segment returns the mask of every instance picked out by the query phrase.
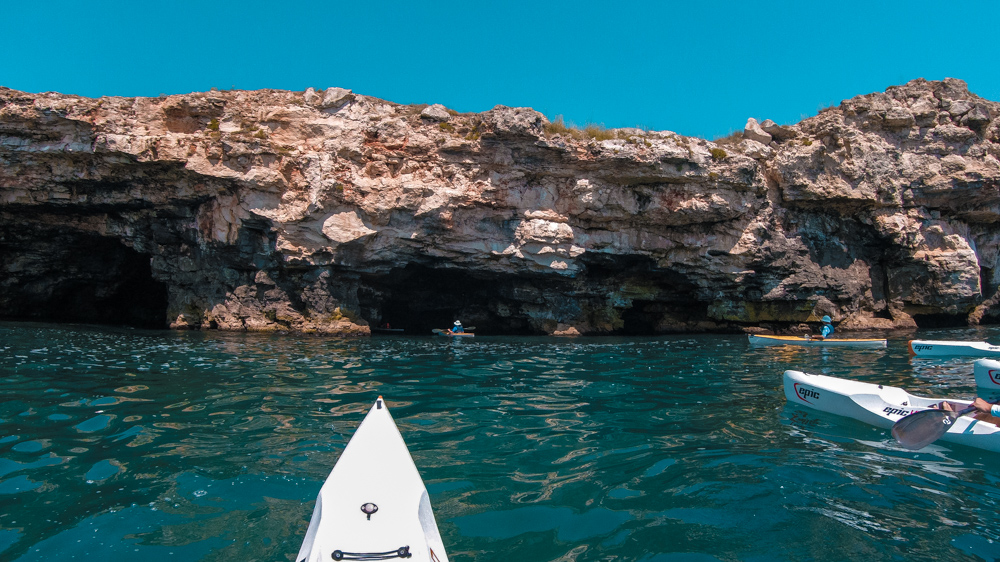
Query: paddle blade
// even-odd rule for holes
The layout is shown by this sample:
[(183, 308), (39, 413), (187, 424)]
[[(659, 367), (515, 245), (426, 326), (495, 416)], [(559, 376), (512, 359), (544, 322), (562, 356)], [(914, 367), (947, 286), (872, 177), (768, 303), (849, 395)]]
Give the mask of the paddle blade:
[(932, 443), (938, 439), (951, 428), (955, 419), (967, 412), (966, 410), (959, 412), (944, 410), (924, 410), (909, 415), (897, 421), (893, 426), (891, 432), (892, 436), (904, 447), (911, 450), (918, 450)]
[(446, 331), (442, 329), (432, 329), (432, 333), (438, 334), (443, 333)]

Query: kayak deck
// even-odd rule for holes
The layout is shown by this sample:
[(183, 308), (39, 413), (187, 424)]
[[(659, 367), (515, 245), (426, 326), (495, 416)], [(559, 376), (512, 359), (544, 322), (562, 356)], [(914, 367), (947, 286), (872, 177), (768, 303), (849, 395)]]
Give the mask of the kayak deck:
[(808, 338), (797, 336), (757, 335), (751, 334), (747, 336), (751, 345), (792, 345), (810, 347), (852, 347), (875, 348), (883, 348), (887, 347), (887, 340), (883, 339), (852, 339), (830, 338), (823, 339), (818, 337)]
[[(311, 520), (296, 561), (315, 562), (344, 559), (378, 559), (404, 557), (413, 561), (444, 562), (448, 560), (434, 517), (426, 488), (383, 399), (379, 397), (352, 437), (320, 490)], [(384, 558), (371, 558), (377, 554)]]
[(465, 332), (455, 333), (448, 330), (437, 329), (432, 332), (440, 336), (458, 337), (473, 337), (475, 333), (469, 332)]
[(942, 340), (910, 340), (908, 344), (911, 353), (917, 356), (932, 357), (1000, 357), (1000, 346), (996, 346), (983, 342), (952, 341)]

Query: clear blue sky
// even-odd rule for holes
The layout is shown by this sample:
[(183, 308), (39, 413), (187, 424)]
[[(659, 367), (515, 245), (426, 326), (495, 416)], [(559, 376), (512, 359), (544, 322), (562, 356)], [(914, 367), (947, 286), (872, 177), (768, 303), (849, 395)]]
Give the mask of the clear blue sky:
[(596, 123), (611, 127), (639, 126), (713, 139), (742, 128), (748, 117), (794, 123), (828, 105), (918, 78), (961, 78), (981, 97), (1000, 101), (1000, 42), (996, 38), (1000, 1), (928, 2), (923, 0), (893, 1), (631, 1), (383, 1), (127, 0), (0, 0), (0, 85), (29, 92), (53, 91), (88, 96), (155, 96), (220, 88), (301, 90), (337, 86), (400, 103), (440, 103), (462, 112), (487, 110), (495, 105), (526, 106), (578, 125)]

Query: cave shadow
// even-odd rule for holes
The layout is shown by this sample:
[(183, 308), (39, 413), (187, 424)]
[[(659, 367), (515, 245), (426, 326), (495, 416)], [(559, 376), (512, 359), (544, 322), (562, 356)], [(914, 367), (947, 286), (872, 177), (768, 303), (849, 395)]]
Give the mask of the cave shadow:
[(514, 282), (507, 276), (468, 272), (454, 268), (409, 264), (382, 275), (361, 275), (358, 297), (361, 314), (373, 328), (389, 324), (392, 328), (404, 329), (407, 335), (431, 335), (433, 329), (449, 329), (457, 319), (466, 327), (475, 327), (477, 334), (500, 333), (518, 335), (536, 334), (525, 318), (513, 313), (506, 317), (498, 311), (497, 298), (513, 291)]
[(113, 325), (158, 329), (167, 329), (166, 313), (168, 298), (167, 285), (153, 278), (150, 256), (133, 250), (115, 239), (91, 234), (67, 231), (47, 232), (5, 231), (0, 245), (0, 270), (5, 276), (0, 288), (1, 317), (8, 320), (64, 322)]

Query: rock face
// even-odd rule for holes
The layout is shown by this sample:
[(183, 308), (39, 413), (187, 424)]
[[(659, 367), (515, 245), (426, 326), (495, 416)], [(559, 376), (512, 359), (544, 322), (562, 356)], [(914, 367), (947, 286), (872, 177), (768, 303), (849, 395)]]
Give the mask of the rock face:
[(848, 100), (794, 126), (747, 123), (752, 136), (719, 144), (670, 132), (566, 130), (531, 109), (502, 107), (480, 114), (458, 114), (437, 106), (404, 106), (335, 88), (325, 91), (219, 91), (153, 98), (90, 98), (0, 90), (0, 314), (8, 318), (130, 323), (145, 326), (363, 334), (384, 321), (420, 334), (458, 319), (486, 333), (589, 334), (784, 328), (828, 314), (846, 330), (995, 320), (1000, 282), (1000, 105), (969, 93), (963, 81), (941, 82), (918, 81)]

